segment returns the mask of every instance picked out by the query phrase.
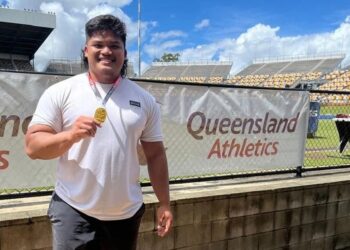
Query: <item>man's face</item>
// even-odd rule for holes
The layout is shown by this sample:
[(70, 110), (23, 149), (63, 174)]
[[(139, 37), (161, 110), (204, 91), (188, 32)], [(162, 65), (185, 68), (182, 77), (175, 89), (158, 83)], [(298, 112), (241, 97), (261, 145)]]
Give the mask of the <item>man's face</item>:
[(89, 67), (89, 71), (96, 80), (101, 81), (103, 80), (114, 81), (119, 75), (125, 59), (125, 48), (123, 42), (121, 38), (117, 37), (110, 31), (95, 32), (88, 40), (85, 46), (84, 50), (84, 54), (88, 61)]

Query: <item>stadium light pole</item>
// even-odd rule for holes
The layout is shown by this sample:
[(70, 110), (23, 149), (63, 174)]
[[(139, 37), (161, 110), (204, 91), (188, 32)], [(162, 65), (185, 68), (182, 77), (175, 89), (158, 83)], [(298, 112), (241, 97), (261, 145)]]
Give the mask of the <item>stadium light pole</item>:
[(138, 75), (140, 78), (141, 72), (141, 0), (138, 0)]

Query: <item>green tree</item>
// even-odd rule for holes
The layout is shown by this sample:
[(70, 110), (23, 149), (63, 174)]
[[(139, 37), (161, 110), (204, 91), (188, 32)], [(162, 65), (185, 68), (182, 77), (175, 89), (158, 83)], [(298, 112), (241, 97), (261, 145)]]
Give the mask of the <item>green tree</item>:
[(180, 54), (178, 53), (165, 53), (161, 56), (160, 60), (159, 58), (156, 58), (152, 61), (157, 62), (175, 62), (179, 61)]

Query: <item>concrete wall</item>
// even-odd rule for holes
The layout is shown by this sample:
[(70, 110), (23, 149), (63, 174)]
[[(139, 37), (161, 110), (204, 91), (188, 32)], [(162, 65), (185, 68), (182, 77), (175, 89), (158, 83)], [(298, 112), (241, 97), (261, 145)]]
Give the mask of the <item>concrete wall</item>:
[[(325, 173), (299, 178), (280, 176), (273, 180), (249, 179), (175, 185), (171, 186), (172, 206), (175, 218), (174, 226), (169, 236), (160, 239), (155, 232), (155, 198), (149, 188), (144, 188), (144, 198), (147, 208), (140, 229), (138, 250), (163, 250), (170, 249), (193, 250), (216, 250), (237, 249), (248, 250), (252, 249), (297, 250), (313, 250), (350, 249), (350, 176), (349, 172), (337, 173)], [(51, 237), (50, 224), (45, 215), (50, 196), (36, 198), (0, 201), (0, 250), (41, 249), (51, 249)]]

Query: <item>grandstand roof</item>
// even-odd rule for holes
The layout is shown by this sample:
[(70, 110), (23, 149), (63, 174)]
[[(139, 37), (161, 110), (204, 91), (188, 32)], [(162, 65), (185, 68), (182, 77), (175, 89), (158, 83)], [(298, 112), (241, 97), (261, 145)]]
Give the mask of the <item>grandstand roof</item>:
[(4, 8), (0, 8), (0, 53), (5, 54), (25, 55), (32, 59), (35, 53), (46, 39), (55, 27), (56, 25), (56, 19), (54, 14), (47, 14), (39, 12), (27, 10), (24, 11)]
[(237, 74), (242, 76), (249, 75), (271, 75), (275, 74), (296, 73), (319, 72), (326, 73), (336, 69), (344, 58), (344, 55), (336, 55), (332, 56), (324, 57), (317, 58), (313, 57), (301, 59), (296, 60), (292, 58), (290, 60), (270, 61), (257, 61), (244, 69)]
[(154, 63), (142, 74), (141, 78), (160, 79), (164, 79), (171, 78), (174, 80), (182, 80), (187, 77), (201, 77), (206, 81), (212, 77), (221, 77), (225, 79), (227, 78), (232, 66), (232, 62), (213, 62), (210, 61), (206, 62), (158, 62)]

